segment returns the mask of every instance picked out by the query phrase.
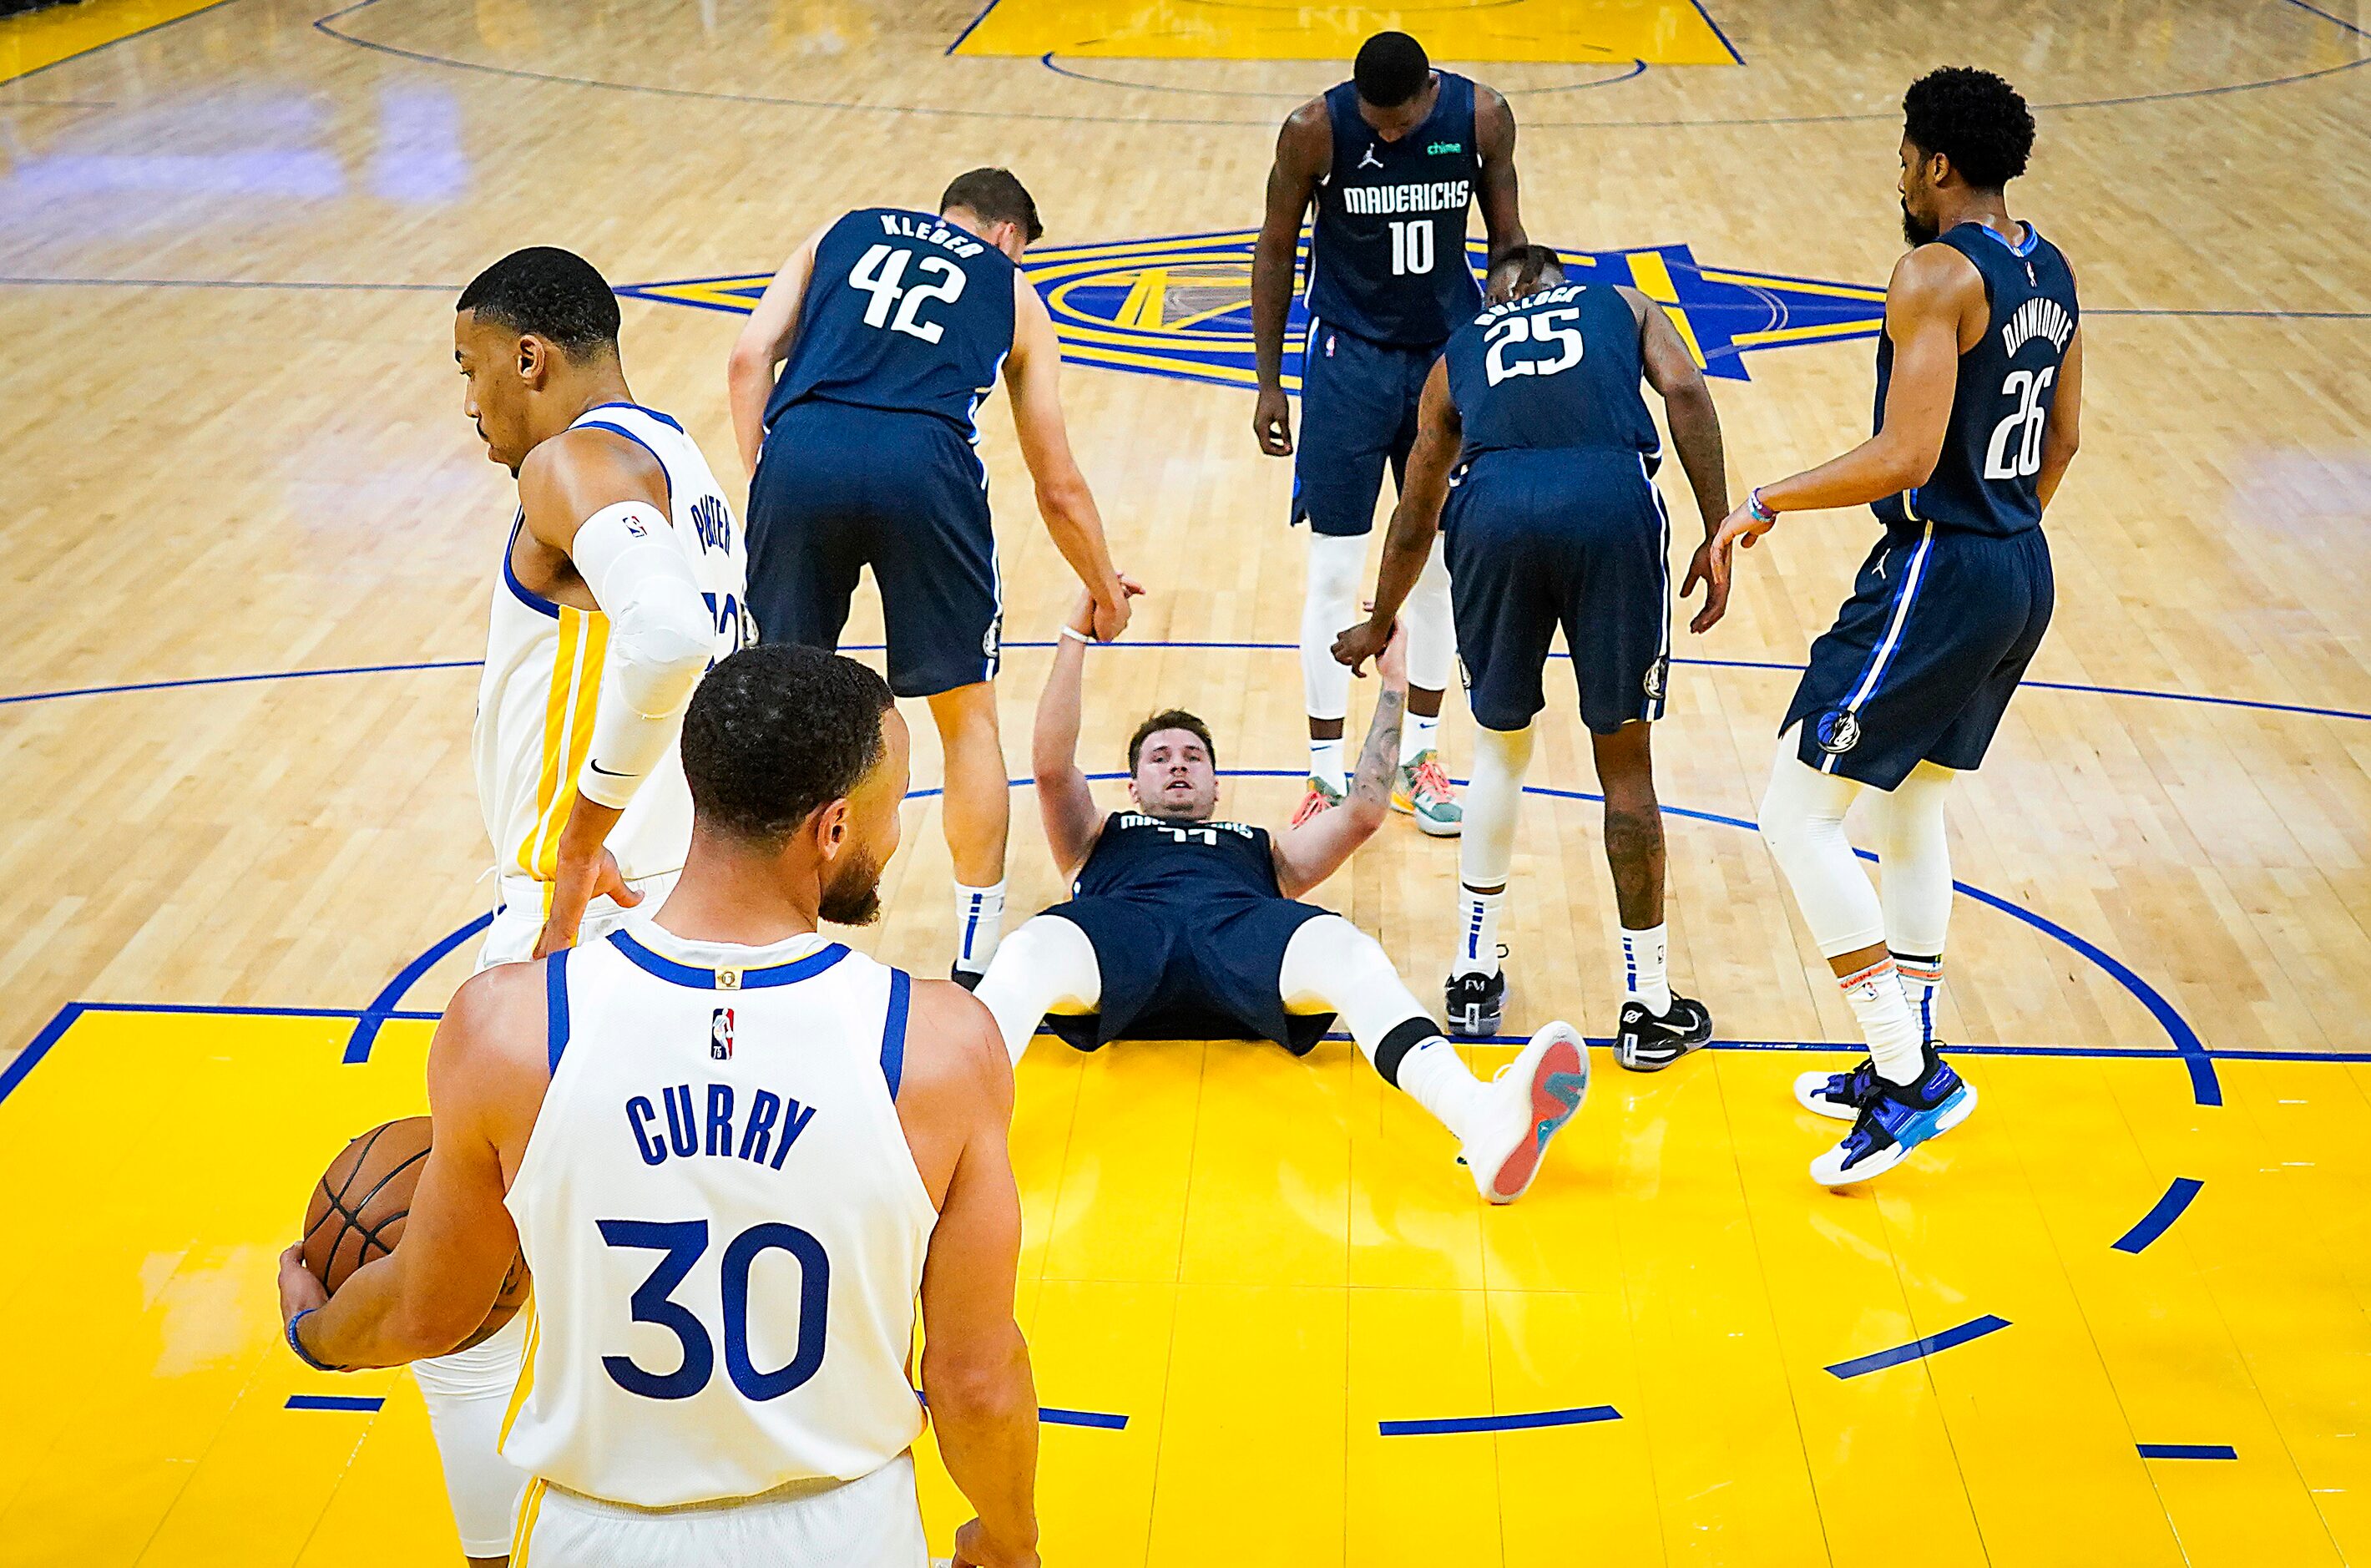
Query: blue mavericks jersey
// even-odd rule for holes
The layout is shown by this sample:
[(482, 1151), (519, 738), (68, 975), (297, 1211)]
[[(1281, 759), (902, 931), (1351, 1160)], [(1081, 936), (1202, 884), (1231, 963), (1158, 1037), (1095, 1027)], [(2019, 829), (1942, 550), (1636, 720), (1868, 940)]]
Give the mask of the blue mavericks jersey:
[(1492, 451), (1552, 449), (1605, 452), (1645, 459), (1650, 474), (1660, 453), (1659, 436), (1639, 389), (1643, 372), (1639, 323), (1630, 305), (1613, 286), (1567, 282), (1484, 311), (1457, 331), (1445, 348), (1450, 395), (1463, 420), (1464, 461), (1470, 463)]
[(1111, 813), (1073, 887), (1075, 898), (1116, 897), (1186, 910), (1207, 910), (1215, 902), (1282, 898), (1266, 830), (1229, 821), (1175, 821), (1132, 812)]
[(1355, 84), (1340, 83), (1325, 95), (1332, 133), (1332, 166), (1318, 188), (1306, 304), (1313, 318), (1373, 343), (1424, 348), (1440, 343), (1479, 306), (1480, 292), (1466, 258), (1465, 241), (1473, 189), (1482, 162), (1475, 143), (1475, 83), (1461, 75), (1442, 70), (1435, 107), (1426, 121), (1394, 142), (1387, 142), (1359, 116)]
[(975, 440), (974, 412), (993, 387), (1012, 344), (1014, 329), (1014, 263), (989, 243), (929, 214), (876, 207), (851, 212), (833, 225), (819, 244), (790, 354), (768, 404), (765, 422), (769, 428), (786, 408), (808, 399), (942, 416)]
[[(1938, 462), (1925, 484), (1874, 504), (1875, 516), (1892, 528), (1927, 523), (2007, 537), (2039, 526), (2042, 515), (2036, 486), (2045, 430), (2065, 352), (2080, 319), (2075, 285), (2061, 252), (2029, 224), (2023, 246), (2014, 247), (1988, 227), (1971, 220), (1936, 240), (1959, 251), (1975, 264), (1984, 280), (1992, 312), (1984, 336), (1960, 356), (1953, 404)], [(1875, 428), (1881, 429), (1892, 364), (1892, 342), (1880, 334), (1877, 360)]]

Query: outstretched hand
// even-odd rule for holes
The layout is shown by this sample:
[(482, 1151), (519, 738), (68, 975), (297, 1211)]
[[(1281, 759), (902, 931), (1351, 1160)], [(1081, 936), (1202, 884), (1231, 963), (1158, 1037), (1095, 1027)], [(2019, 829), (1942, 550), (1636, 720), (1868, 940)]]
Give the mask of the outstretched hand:
[(1706, 600), (1690, 622), (1690, 630), (1698, 635), (1707, 632), (1724, 617), (1728, 604), (1729, 585), (1727, 571), (1722, 571), (1717, 580), (1713, 565), (1714, 540), (1708, 537), (1694, 552), (1680, 592), (1683, 598), (1689, 596), (1700, 581), (1706, 586)]
[[(1763, 521), (1753, 517), (1751, 499), (1731, 511), (1700, 552), (1713, 596), (1725, 610), (1731, 579), (1735, 550), (1741, 546), (1750, 548), (1775, 525), (1775, 521)], [(1707, 601), (1706, 611), (1711, 610), (1712, 599)]]
[[(1340, 632), (1331, 647), (1332, 656), (1357, 675), (1364, 677), (1366, 661), (1371, 658), (1381, 661), (1386, 658), (1388, 650), (1403, 640), (1397, 635), (1397, 626), (1378, 627), (1369, 620)], [(1389, 678), (1390, 670), (1379, 661), (1379, 672)]]
[(1127, 574), (1116, 572), (1115, 576), (1121, 590), (1121, 598), (1116, 602), (1116, 622), (1113, 623), (1115, 607), (1102, 603), (1088, 590), (1082, 589), (1075, 599), (1066, 623), (1072, 631), (1099, 642), (1114, 641), (1124, 630), (1128, 619), (1128, 601), (1146, 593), (1145, 587)]

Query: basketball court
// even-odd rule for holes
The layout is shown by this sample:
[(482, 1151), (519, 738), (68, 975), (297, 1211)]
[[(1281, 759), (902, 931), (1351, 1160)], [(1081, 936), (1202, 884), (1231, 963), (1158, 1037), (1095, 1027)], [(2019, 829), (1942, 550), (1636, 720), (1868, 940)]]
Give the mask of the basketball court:
[[(1035, 191), (1049, 232), (1027, 262), (1066, 342), (1070, 432), (1123, 567), (1150, 584), (1127, 643), (1091, 653), (1083, 758), (1110, 771), (1144, 712), (1183, 703), (1216, 731), (1230, 816), (1279, 821), (1301, 789), (1300, 540), (1283, 528), (1290, 472), (1253, 446), (1248, 255), (1278, 121), (1386, 25), (1509, 93), (1530, 233), (1668, 304), (1713, 380), (1738, 491), (1839, 450), (1868, 427), (1871, 343), (1900, 236), (1893, 182), (1902, 87), (1938, 63), (1998, 68), (2036, 105), (2040, 142), (2010, 199), (2077, 267), (2089, 324), (2086, 444), (2050, 514), (2058, 619), (1988, 761), (1950, 802), (1957, 903), (1943, 1033), (1984, 1104), (1968, 1129), (1854, 1196), (1804, 1179), (1833, 1128), (1792, 1105), (1791, 1076), (1857, 1055), (1854, 1026), (1752, 824), (1779, 712), (1875, 531), (1866, 516), (1795, 517), (1745, 559), (1729, 620), (1679, 656), (1657, 753), (1671, 831), (1672, 979), (1714, 1009), (1719, 1046), (1653, 1078), (1597, 1060), (1593, 1094), (1521, 1205), (1485, 1212), (1441, 1132), (1336, 1040), (1305, 1062), (1235, 1041), (1031, 1049), (1013, 1134), (1027, 1223), (1020, 1307), (1047, 1411), (1040, 1487), (1048, 1564), (1861, 1564), (1905, 1552), (1943, 1564), (2371, 1564), (2371, 372), (2368, 12), (2351, 0), (1974, 1), (1926, 11), (1787, 0), (1533, 0), (1394, 9), (972, 0), (98, 0), (0, 22), (0, 868), (15, 903), (0, 981), (0, 1564), (394, 1565), (458, 1561), (419, 1397), (404, 1373), (313, 1374), (282, 1347), (271, 1272), (312, 1176), (360, 1128), (424, 1109), (421, 1064), (492, 897), (467, 746), (487, 600), (514, 494), (464, 418), (448, 332), (458, 286), (517, 245), (568, 245), (619, 284), (634, 393), (684, 420), (735, 494), (724, 354), (768, 274), (815, 225), (854, 204), (927, 204), (960, 168), (1006, 163)], [(1585, 738), (1555, 671), (1507, 913), (1512, 1036), (1564, 1016), (1602, 1040), (1619, 1005), (1613, 917)], [(983, 411), (1006, 594), (1003, 719), (1014, 774), (1071, 580), (1043, 534), (1000, 399)], [(1380, 936), (1420, 995), (1433, 996), (1454, 939), (1455, 850), (1397, 819), (1317, 898)], [(934, 742), (921, 723), (904, 842), (863, 949), (933, 975), (950, 948)], [(1060, 898), (1024, 779), (1014, 791), (1012, 919)], [(925, 1515), (941, 1552), (963, 1504), (926, 1457)], [(1446, 760), (1462, 773), (1472, 728), (1452, 696)], [(880, 641), (868, 589), (850, 637)]]

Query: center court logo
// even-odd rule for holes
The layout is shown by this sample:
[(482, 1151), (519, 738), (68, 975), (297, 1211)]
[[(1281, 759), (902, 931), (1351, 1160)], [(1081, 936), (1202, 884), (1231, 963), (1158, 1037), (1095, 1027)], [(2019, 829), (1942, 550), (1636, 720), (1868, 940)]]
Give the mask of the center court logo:
[[(1255, 230), (1035, 248), (1024, 258), (1024, 270), (1046, 300), (1070, 363), (1237, 387), (1255, 387), (1249, 292)], [(1566, 249), (1567, 270), (1573, 281), (1629, 285), (1663, 304), (1699, 365), (1713, 377), (1749, 380), (1744, 356), (1765, 350), (1874, 336), (1883, 320), (1883, 288), (1700, 263), (1685, 243), (1590, 252)], [(629, 285), (618, 294), (745, 315), (754, 308), (771, 275), (752, 273)], [(1296, 299), (1287, 331), (1284, 381), (1296, 391), (1309, 320)], [(1468, 241), (1468, 263), (1478, 270), (1486, 259), (1482, 242)]]

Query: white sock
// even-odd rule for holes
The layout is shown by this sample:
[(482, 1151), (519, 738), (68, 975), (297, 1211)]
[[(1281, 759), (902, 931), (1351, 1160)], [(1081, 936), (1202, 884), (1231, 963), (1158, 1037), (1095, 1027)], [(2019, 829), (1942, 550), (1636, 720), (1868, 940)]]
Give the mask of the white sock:
[(1437, 749), (1437, 734), (1440, 724), (1439, 715), (1424, 716), (1411, 713), (1405, 715), (1399, 760), (1403, 767), (1409, 765), (1424, 753)]
[(1934, 1005), (1942, 981), (1942, 960), (1940, 955), (1926, 956), (1891, 953), (1891, 957), (1896, 967), (1907, 1005), (1918, 1027), (1922, 1043), (1931, 1045), (1935, 1042)]
[(1310, 740), (1310, 777), (1324, 781), (1338, 794), (1347, 795), (1347, 781), (1344, 738), (1336, 738), (1330, 740)]
[(1504, 889), (1494, 893), (1478, 893), (1461, 885), (1461, 917), (1456, 956), (1452, 968), (1452, 976), (1472, 973), (1495, 974), (1499, 970), (1498, 934), (1498, 918), (1506, 897)]
[(1006, 897), (1006, 883), (1001, 880), (990, 887), (974, 888), (954, 884), (956, 949), (954, 967), (974, 973), (985, 971), (1001, 937), (1001, 921)]
[(1462, 1142), (1465, 1139), (1470, 1113), (1483, 1087), (1448, 1040), (1436, 1036), (1417, 1045), (1398, 1063), (1397, 1085)]
[(1924, 1073), (1924, 1057), (1918, 1027), (1911, 1013), (1893, 960), (1887, 957), (1838, 982), (1859, 1024), (1879, 1076), (1897, 1086), (1914, 1083)]
[(1667, 924), (1660, 924), (1649, 929), (1635, 931), (1625, 928), (1620, 935), (1624, 958), (1625, 1000), (1637, 1000), (1659, 1018), (1668, 1014), (1671, 1005), (1671, 995), (1667, 978)]

